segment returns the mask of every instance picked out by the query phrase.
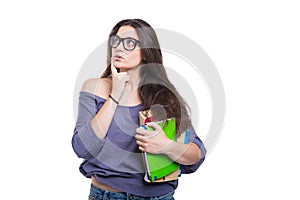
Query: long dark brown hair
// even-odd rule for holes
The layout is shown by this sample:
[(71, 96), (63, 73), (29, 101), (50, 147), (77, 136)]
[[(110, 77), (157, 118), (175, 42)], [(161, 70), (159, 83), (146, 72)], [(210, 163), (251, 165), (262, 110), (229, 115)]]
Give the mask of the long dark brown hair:
[[(152, 114), (156, 120), (163, 120), (167, 118), (176, 117), (177, 133), (177, 137), (190, 127), (191, 122), (188, 110), (190, 110), (185, 100), (183, 99), (174, 86), (169, 80), (164, 66), (163, 65), (163, 59), (159, 43), (154, 29), (146, 22), (140, 19), (126, 19), (117, 23), (109, 34), (109, 38), (117, 33), (120, 27), (125, 26), (130, 26), (134, 28), (139, 36), (142, 59), (142, 63), (140, 73), (141, 80), (139, 84), (138, 93), (142, 101), (142, 110), (149, 110), (150, 108)], [(101, 77), (102, 78), (106, 78), (111, 76), (111, 62), (112, 50), (108, 42), (107, 49), (107, 67)]]

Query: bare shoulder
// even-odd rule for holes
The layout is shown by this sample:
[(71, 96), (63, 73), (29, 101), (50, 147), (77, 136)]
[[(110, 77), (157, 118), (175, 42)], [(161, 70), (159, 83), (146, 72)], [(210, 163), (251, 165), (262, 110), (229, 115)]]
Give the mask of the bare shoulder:
[(112, 83), (111, 78), (93, 78), (85, 81), (82, 87), (81, 91), (83, 91), (88, 92), (94, 94), (103, 98), (107, 98), (111, 91), (111, 87)]

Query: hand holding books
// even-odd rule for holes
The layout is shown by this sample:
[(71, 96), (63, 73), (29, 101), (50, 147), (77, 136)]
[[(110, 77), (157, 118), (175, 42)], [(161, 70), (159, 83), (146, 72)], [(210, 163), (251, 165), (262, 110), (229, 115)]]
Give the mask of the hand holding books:
[(173, 142), (173, 140), (167, 137), (167, 136), (162, 127), (161, 127), (155, 122), (150, 122), (146, 124), (149, 127), (145, 129), (145, 127), (141, 127), (137, 129), (137, 136), (136, 134), (137, 144), (138, 144), (141, 151), (153, 154), (166, 154), (168, 149), (169, 144)]
[[(186, 140), (189, 136), (189, 131), (182, 133), (180, 137), (176, 139), (176, 123), (175, 118), (171, 118), (163, 121), (151, 122), (155, 120), (148, 111), (141, 111), (139, 114), (141, 128), (137, 128), (138, 135), (136, 135), (138, 144), (141, 145), (140, 150), (142, 149), (145, 166), (146, 173), (144, 179), (145, 181), (154, 183), (175, 180), (180, 176), (180, 165), (176, 162), (171, 159), (166, 155), (169, 147), (173, 145), (170, 145), (174, 142), (186, 143)], [(147, 144), (151, 142), (155, 141), (155, 144)], [(148, 140), (148, 142), (144, 143), (143, 140)]]

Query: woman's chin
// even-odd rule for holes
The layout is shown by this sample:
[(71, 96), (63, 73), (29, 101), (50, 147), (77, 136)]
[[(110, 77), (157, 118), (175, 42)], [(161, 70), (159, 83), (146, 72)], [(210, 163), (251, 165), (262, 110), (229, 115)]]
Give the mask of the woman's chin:
[(114, 61), (114, 66), (117, 68), (123, 68), (124, 66), (119, 63), (115, 62)]

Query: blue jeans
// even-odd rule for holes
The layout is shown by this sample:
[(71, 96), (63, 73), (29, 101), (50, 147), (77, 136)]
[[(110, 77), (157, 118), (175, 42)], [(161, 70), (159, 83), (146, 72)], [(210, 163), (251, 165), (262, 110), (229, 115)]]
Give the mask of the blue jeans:
[(120, 193), (106, 191), (98, 188), (93, 185), (91, 185), (89, 200), (175, 200), (173, 196), (174, 192), (161, 196), (155, 197), (142, 197), (129, 194), (124, 192)]

